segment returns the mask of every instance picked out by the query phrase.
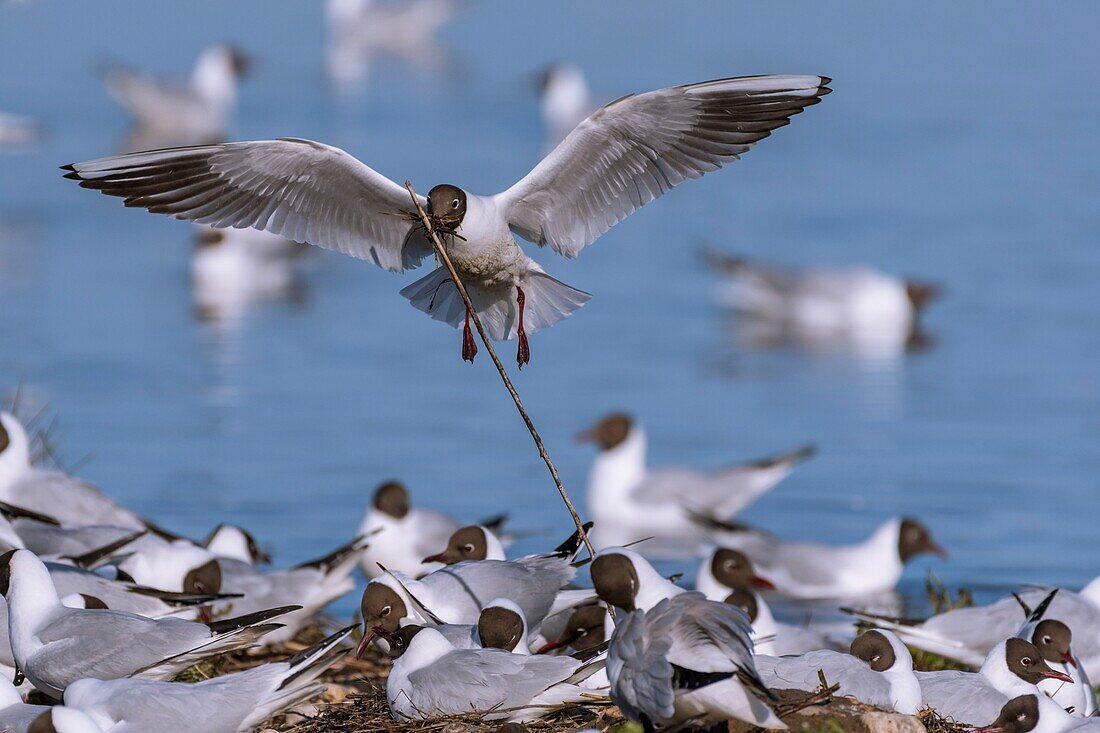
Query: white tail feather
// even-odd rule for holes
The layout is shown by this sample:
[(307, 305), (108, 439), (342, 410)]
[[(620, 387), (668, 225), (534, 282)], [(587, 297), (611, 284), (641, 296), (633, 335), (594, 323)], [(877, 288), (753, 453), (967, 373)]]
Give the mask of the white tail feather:
[[(591, 295), (570, 286), (542, 272), (531, 272), (519, 283), (525, 295), (524, 327), (528, 334), (550, 326), (566, 317), (590, 299)], [(415, 307), (433, 318), (459, 328), (465, 323), (465, 305), (445, 268), (437, 268), (433, 272), (402, 289), (401, 293)], [(519, 311), (515, 290), (510, 288), (490, 291), (468, 285), (468, 290), (483, 325), (494, 340), (509, 340), (517, 336)]]

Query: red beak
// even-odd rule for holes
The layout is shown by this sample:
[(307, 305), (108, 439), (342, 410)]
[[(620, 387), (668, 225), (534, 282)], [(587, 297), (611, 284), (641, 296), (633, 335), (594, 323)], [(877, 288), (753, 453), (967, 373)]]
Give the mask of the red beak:
[(946, 549), (939, 545), (935, 543), (931, 543), (929, 548), (929, 552), (939, 558), (945, 560), (949, 559), (949, 554)]
[(1065, 682), (1073, 683), (1073, 679), (1067, 674), (1051, 669), (1043, 673), (1043, 676), (1048, 678), (1055, 679)]
[(1071, 652), (1067, 651), (1060, 656), (1063, 662), (1073, 667), (1073, 668), (1077, 668), (1077, 664)]
[(356, 650), (355, 656), (356, 660), (360, 659), (375, 638), (379, 637), (388, 638), (388, 634), (385, 632), (384, 628), (379, 625), (371, 628), (369, 633), (365, 633)]
[(576, 443), (581, 444), (590, 443), (594, 441), (594, 433), (592, 429), (586, 429), (576, 434), (574, 439)]
[(535, 655), (541, 655), (566, 646), (568, 642), (559, 639), (548, 642), (535, 651)]
[(426, 557), (421, 561), (424, 563), (428, 563), (437, 562), (445, 564), (450, 564), (449, 554), (445, 551)]
[(749, 581), (753, 586), (765, 589), (775, 590), (775, 586), (772, 582), (762, 577), (754, 575), (750, 577)]
[(212, 613), (210, 607), (204, 605), (199, 608), (198, 612), (202, 623), (207, 624), (211, 623), (213, 619)]

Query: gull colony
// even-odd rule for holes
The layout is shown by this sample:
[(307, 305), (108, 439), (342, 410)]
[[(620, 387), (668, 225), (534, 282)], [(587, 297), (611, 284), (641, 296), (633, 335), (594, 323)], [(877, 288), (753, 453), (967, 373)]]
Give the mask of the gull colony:
[[(457, 518), (413, 503), (407, 486), (387, 479), (371, 495), (357, 534), (322, 557), (277, 570), (250, 532), (222, 522), (202, 542), (167, 531), (85, 480), (32, 462), (32, 437), (14, 413), (0, 413), (0, 629), (0, 730), (16, 733), (233, 732), (255, 730), (276, 716), (313, 711), (331, 668), (370, 653), (392, 659), (383, 693), (394, 722), (474, 715), (498, 723), (528, 723), (576, 706), (613, 706), (648, 731), (705, 728), (735, 720), (764, 729), (785, 729), (784, 694), (815, 692), (827, 681), (838, 695), (905, 716), (927, 709), (985, 732), (1020, 733), (1100, 729), (1090, 677), (1100, 674), (1100, 578), (1080, 591), (1031, 587), (986, 606), (956, 609), (921, 620), (876, 611), (872, 599), (894, 590), (909, 562), (924, 554), (947, 557), (927, 526), (913, 517), (887, 517), (860, 542), (840, 547), (784, 538), (735, 520), (816, 452), (810, 444), (714, 469), (649, 466), (645, 431), (636, 417), (620, 411), (601, 417), (578, 437), (596, 448), (586, 490), (594, 557), (586, 556), (580, 530), (540, 553), (516, 557), (500, 506), (484, 507), (484, 518)], [(515, 341), (518, 366), (531, 362), (530, 335), (571, 315), (592, 297), (554, 278), (523, 251), (519, 239), (571, 259), (621, 220), (678, 185), (731, 164), (830, 92), (828, 77), (814, 75), (730, 77), (624, 96), (596, 110), (581, 69), (563, 62), (540, 75), (541, 111), (553, 149), (512, 187), (488, 196), (443, 182), (413, 200), (404, 188), (337, 147), (297, 138), (226, 143), (248, 57), (227, 45), (204, 50), (187, 83), (170, 83), (115, 66), (106, 76), (107, 91), (135, 120), (123, 154), (64, 166), (68, 179), (148, 211), (194, 222), (199, 227), (192, 272), (200, 308), (232, 312), (290, 286), (289, 260), (304, 243), (335, 250), (400, 274), (434, 255), (419, 210), (438, 234), (491, 338)], [(843, 341), (874, 354), (909, 347), (937, 286), (868, 269), (798, 270), (708, 250), (705, 258), (723, 278), (722, 304), (777, 334), (815, 345)], [(341, 85), (361, 80), (375, 55), (400, 56), (420, 66), (438, 63), (433, 35), (461, 9), (452, 0), (417, 0), (391, 7), (362, 0), (329, 1), (329, 74)], [(400, 291), (413, 307), (461, 331), (461, 357), (475, 359), (470, 312), (445, 268), (439, 267)], [(854, 639), (781, 614), (783, 599), (824, 599), (844, 605), (860, 624)], [(303, 644), (299, 639), (330, 603), (356, 591), (355, 570), (366, 576), (357, 621)], [(251, 667), (188, 684), (176, 677), (216, 656), (269, 652)], [(27, 118), (1, 114), (0, 146), (31, 145), (41, 130)], [(697, 565), (691, 591), (652, 564), (669, 558)], [(912, 650), (952, 660), (965, 669), (917, 671)]]

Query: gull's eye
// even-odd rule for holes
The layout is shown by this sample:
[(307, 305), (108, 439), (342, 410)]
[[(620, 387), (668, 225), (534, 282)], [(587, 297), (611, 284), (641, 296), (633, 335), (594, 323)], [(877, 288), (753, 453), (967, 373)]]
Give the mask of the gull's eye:
[(473, 544), (468, 543), (462, 546), (464, 547), (462, 548), (465, 553), (469, 553), (473, 552), (474, 548)]
[(578, 635), (580, 637), (585, 637), (589, 633), (587, 629), (580, 629)]
[(1044, 636), (1041, 641), (1045, 644), (1051, 644), (1052, 640), (1050, 636), (1048, 635), (1049, 636)]
[(460, 200), (456, 198), (452, 200), (451, 204), (452, 208), (457, 210), (459, 208), (460, 204)]
[(1024, 666), (1031, 666), (1032, 662), (1031, 658), (1029, 657), (1025, 657), (1021, 659), (1021, 664)]
[(391, 606), (387, 605), (381, 609), (380, 614), (381, 617), (387, 617), (391, 612)]
[(881, 657), (881, 655), (877, 655), (876, 653), (871, 659), (872, 662), (877, 662)]

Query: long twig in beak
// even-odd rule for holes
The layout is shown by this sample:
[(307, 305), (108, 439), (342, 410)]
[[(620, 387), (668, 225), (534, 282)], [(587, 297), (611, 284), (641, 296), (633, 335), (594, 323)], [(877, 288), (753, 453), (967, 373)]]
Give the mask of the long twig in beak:
[(446, 268), (469, 312), (479, 335), (516, 407), (552, 477), (558, 491), (575, 524), (580, 537), (589, 554), (594, 557), (595, 551), (588, 537), (581, 518), (569, 496), (551, 459), (538, 433), (506, 371), (496, 353), (488, 337), (466, 288), (453, 265), (431, 220), (420, 203), (410, 181), (406, 181), (405, 185), (423, 225), (433, 244), (438, 258)]

